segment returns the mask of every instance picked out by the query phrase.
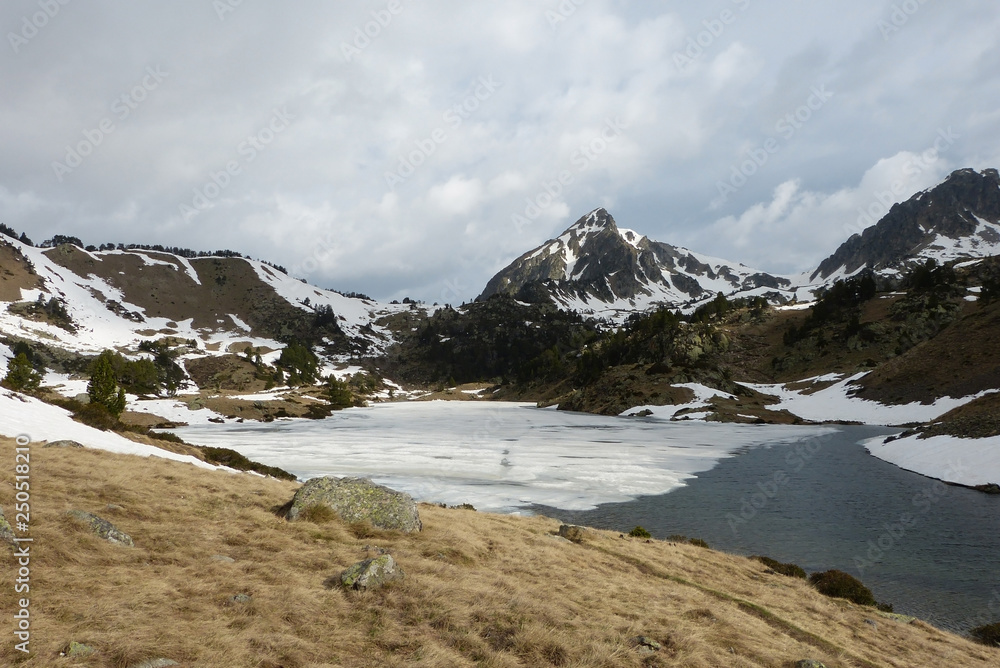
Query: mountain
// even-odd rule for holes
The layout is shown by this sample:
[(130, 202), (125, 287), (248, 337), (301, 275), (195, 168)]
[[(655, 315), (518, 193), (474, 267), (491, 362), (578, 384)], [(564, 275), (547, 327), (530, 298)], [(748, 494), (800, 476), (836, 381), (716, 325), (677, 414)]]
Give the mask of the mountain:
[(165, 252), (142, 250), (87, 251), (69, 242), (46, 250), (0, 235), (0, 303), (0, 334), (86, 355), (108, 348), (134, 349), (140, 343), (166, 337), (194, 341), (201, 354), (240, 352), (248, 345), (276, 350), (290, 337), (315, 341), (329, 359), (377, 354), (393, 341), (391, 334), (373, 323), (379, 316), (407, 307), (384, 305), (311, 286), (263, 262), (237, 257), (184, 257)]
[(491, 279), (478, 299), (483, 300), (497, 294), (507, 294), (528, 302), (551, 301), (560, 306), (586, 313), (631, 312), (662, 303), (674, 306), (695, 302), (719, 293), (783, 291), (792, 286), (788, 279), (755, 270), (743, 265), (699, 254), (680, 247), (655, 241), (630, 230), (619, 228), (611, 215), (602, 207), (583, 217), (559, 236), (524, 254)]
[(971, 169), (954, 171), (941, 185), (917, 194), (905, 202), (894, 205), (878, 223), (847, 240), (811, 274), (811, 279), (829, 281), (838, 277), (849, 276), (866, 267), (883, 274), (897, 274), (910, 264), (932, 258), (940, 263), (958, 259), (972, 259), (1000, 254), (1000, 174), (995, 168), (977, 172)]

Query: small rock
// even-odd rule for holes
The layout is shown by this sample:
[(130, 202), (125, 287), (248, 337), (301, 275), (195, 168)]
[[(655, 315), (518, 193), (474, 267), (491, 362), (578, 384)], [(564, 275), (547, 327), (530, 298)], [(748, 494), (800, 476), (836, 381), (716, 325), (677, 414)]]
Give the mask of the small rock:
[(587, 537), (588, 531), (586, 528), (575, 525), (568, 525), (564, 524), (559, 527), (559, 536), (576, 543), (580, 543)]
[(92, 655), (95, 653), (95, 649), (88, 645), (74, 641), (72, 641), (64, 653), (66, 657), (78, 658), (87, 657)]
[(821, 663), (821, 662), (809, 659), (810, 660), (801, 660), (796, 663), (796, 668), (826, 668), (825, 664)]
[(381, 555), (388, 554), (389, 550), (385, 548), (379, 546), (371, 545), (364, 545), (363, 551), (371, 553), (375, 553), (377, 555)]
[(347, 589), (362, 590), (379, 588), (390, 582), (404, 577), (404, 573), (398, 567), (392, 556), (388, 554), (380, 556), (357, 563), (342, 572), (340, 576), (340, 584)]
[(52, 442), (46, 443), (42, 448), (83, 448), (84, 446), (76, 441), (68, 440), (59, 440)]
[(181, 665), (172, 660), (164, 658), (157, 658), (155, 659), (151, 659), (135, 664), (130, 665), (129, 668), (167, 668), (173, 666), (177, 666)]
[(638, 648), (641, 653), (654, 653), (660, 651), (662, 648), (662, 644), (646, 636), (637, 636), (631, 640), (633, 646)]
[(563, 536), (551, 534), (546, 534), (552, 539), (559, 542), (564, 543), (571, 543), (573, 542), (569, 540), (563, 537)]
[(228, 556), (222, 555), (213, 555), (211, 558), (212, 560), (225, 563), (235, 563), (235, 559)]
[(876, 621), (871, 619), (865, 619), (864, 622), (875, 630), (877, 631), (878, 627), (878, 625)]
[(246, 604), (252, 602), (253, 598), (250, 594), (240, 593), (227, 598), (227, 605), (231, 605)]
[(111, 512), (116, 512), (116, 513), (124, 511), (124, 509), (122, 506), (114, 504), (108, 504), (105, 509)]
[(82, 522), (87, 523), (92, 533), (112, 543), (129, 547), (134, 547), (134, 541), (130, 536), (120, 530), (107, 520), (87, 512), (76, 510), (67, 511), (68, 515)]

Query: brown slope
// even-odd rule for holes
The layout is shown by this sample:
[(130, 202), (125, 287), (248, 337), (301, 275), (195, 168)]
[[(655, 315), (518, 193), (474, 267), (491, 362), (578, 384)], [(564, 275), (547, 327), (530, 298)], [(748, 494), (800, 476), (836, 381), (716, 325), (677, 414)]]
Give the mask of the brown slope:
[(22, 299), (21, 290), (37, 289), (39, 285), (39, 278), (30, 267), (29, 261), (12, 245), (0, 241), (0, 301), (9, 302), (19, 301)]
[(863, 398), (893, 404), (916, 402), (930, 403), (943, 396), (960, 397), (972, 395), (984, 390), (1000, 388), (1000, 348), (995, 344), (1000, 333), (1000, 301), (973, 309), (968, 315), (953, 322), (934, 338), (885, 363), (861, 381), (862, 390), (857, 395)]

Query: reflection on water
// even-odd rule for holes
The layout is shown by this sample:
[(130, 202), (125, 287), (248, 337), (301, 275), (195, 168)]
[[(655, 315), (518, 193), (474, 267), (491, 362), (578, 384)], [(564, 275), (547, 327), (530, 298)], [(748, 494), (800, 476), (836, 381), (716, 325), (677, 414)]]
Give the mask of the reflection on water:
[(869, 455), (857, 442), (874, 434), (871, 428), (844, 427), (838, 436), (821, 442), (821, 447), (806, 448), (785, 444), (744, 450), (672, 492), (624, 503), (606, 504), (592, 511), (574, 512), (536, 506), (537, 511), (566, 521), (622, 531), (640, 524), (660, 539), (676, 533), (705, 539), (712, 547), (743, 554), (764, 554), (783, 561), (795, 562), (810, 572), (836, 568), (854, 574), (873, 590), (878, 600), (893, 603), (896, 612), (913, 615), (944, 628), (958, 631), (1000, 620), (989, 608), (1000, 611), (1000, 497), (950, 486), (902, 470)]

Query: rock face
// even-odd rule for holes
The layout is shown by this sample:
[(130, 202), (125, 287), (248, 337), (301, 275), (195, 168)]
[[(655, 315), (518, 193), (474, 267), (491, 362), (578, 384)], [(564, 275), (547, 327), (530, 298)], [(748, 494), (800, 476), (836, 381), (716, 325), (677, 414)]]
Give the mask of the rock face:
[(523, 255), (495, 276), (478, 299), (484, 300), (495, 294), (508, 294), (522, 301), (534, 302), (549, 301), (579, 310), (588, 305), (594, 308), (609, 307), (627, 309), (658, 303), (678, 304), (714, 295), (721, 291), (726, 293), (763, 287), (776, 290), (790, 287), (790, 280), (760, 272), (745, 266), (697, 254), (682, 248), (654, 241), (633, 231), (618, 228), (612, 216), (605, 209), (600, 208), (583, 217), (558, 237)]
[(367, 590), (381, 587), (392, 581), (401, 579), (406, 576), (397, 565), (392, 556), (388, 554), (384, 554), (377, 557), (356, 563), (344, 571), (339, 578), (343, 587), (356, 590)]
[(835, 253), (821, 263), (811, 278), (824, 280), (839, 272), (849, 276), (865, 266), (877, 272), (901, 268), (910, 263), (930, 258), (940, 261), (965, 257), (976, 258), (1000, 253), (1000, 173), (994, 168), (978, 173), (969, 168), (953, 172), (945, 182), (929, 190), (917, 194), (907, 201), (893, 206), (885, 216), (874, 225), (844, 242)]
[(289, 520), (295, 520), (307, 508), (317, 505), (324, 505), (335, 511), (346, 523), (369, 521), (377, 529), (401, 531), (407, 533), (420, 531), (422, 526), (414, 500), (408, 495), (374, 483), (369, 479), (324, 477), (309, 480), (296, 492), (287, 515)]
[(129, 547), (134, 547), (134, 541), (129, 535), (121, 531), (110, 522), (93, 514), (87, 512), (76, 510), (68, 511), (67, 515), (87, 524), (93, 534), (110, 542), (116, 544)]

